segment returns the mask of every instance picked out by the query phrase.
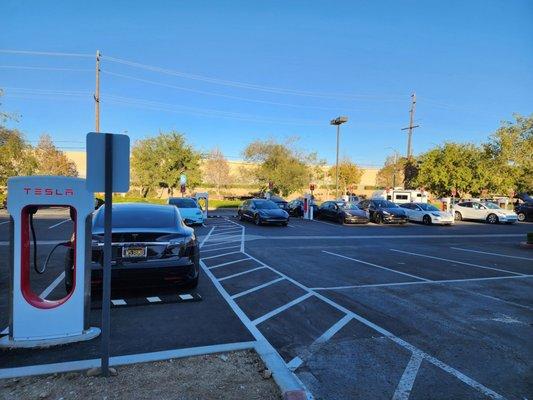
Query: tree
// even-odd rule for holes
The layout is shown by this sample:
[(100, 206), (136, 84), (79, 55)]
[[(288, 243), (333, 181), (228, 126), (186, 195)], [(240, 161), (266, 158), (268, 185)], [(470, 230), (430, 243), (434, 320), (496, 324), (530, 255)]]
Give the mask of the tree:
[(446, 143), (442, 146), (436, 147), (421, 155), (417, 161), (417, 168), (418, 172), (413, 181), (413, 185), (424, 188), (440, 197), (450, 196), (453, 188), (455, 187), (460, 196), (468, 193), (475, 196), (480, 194), (487, 186), (490, 174), (484, 152), (479, 148), (471, 144)]
[(515, 122), (504, 122), (500, 128), (489, 137), (489, 142), (483, 146), (487, 159), (490, 159), (489, 165), (490, 169), (490, 180), (489, 187), (492, 191), (500, 194), (504, 194), (514, 190), (519, 192), (523, 191), (527, 192), (533, 190), (533, 115), (529, 117), (524, 117), (519, 115), (515, 115)]
[[(353, 192), (356, 190), (357, 186), (360, 182), (363, 172), (357, 165), (347, 158), (345, 158), (339, 162), (339, 171), (338, 182), (341, 189), (342, 193)], [(328, 172), (329, 176), (334, 180), (336, 177), (336, 166), (332, 166)]]
[(204, 182), (215, 185), (217, 193), (220, 194), (220, 187), (223, 185), (227, 185), (231, 182), (230, 169), (228, 162), (222, 153), (219, 148), (214, 148), (209, 154), (206, 161), (204, 165)]
[(395, 155), (393, 156), (388, 156), (383, 167), (379, 171), (376, 177), (376, 182), (378, 186), (385, 187), (391, 187), (402, 186), (404, 181), (405, 176), (404, 171), (406, 163), (406, 158)]
[(36, 160), (33, 154), (31, 146), (25, 140), (22, 133), (17, 130), (13, 130), (0, 126), (0, 187), (6, 186), (8, 178), (12, 176), (27, 175), (33, 174), (37, 166)]
[(285, 196), (301, 189), (308, 184), (309, 172), (304, 156), (290, 147), (290, 144), (281, 144), (271, 140), (258, 140), (249, 144), (245, 149), (243, 153), (245, 160), (259, 164), (253, 169), (253, 173), (264, 191), (268, 188), (269, 182), (273, 182), (274, 186), (273, 192)]
[(78, 177), (78, 172), (75, 163), (67, 158), (64, 152), (56, 148), (50, 136), (44, 133), (40, 138), (38, 144), (35, 149), (34, 152), (37, 163), (37, 168), (36, 173), (39, 175), (52, 175), (69, 176)]
[(201, 182), (201, 177), (199, 165), (200, 155), (186, 141), (184, 135), (176, 132), (170, 132), (168, 133), (161, 133), (155, 137), (137, 141), (133, 147), (131, 160), (132, 174), (134, 185), (139, 186), (143, 196), (146, 197), (149, 190), (157, 187), (162, 188), (167, 188), (172, 196), (174, 189), (178, 187), (180, 183), (180, 176), (184, 173), (187, 177), (187, 185), (190, 189), (195, 187)]

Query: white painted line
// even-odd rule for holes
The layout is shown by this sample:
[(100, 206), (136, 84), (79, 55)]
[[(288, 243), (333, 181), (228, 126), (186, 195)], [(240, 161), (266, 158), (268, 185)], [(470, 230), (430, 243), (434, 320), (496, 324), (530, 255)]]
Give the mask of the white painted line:
[(476, 278), (456, 279), (446, 280), (422, 281), (398, 282), (392, 283), (374, 284), (352, 285), (343, 286), (325, 287), (314, 287), (309, 290), (318, 290), (322, 291), (329, 290), (338, 290), (359, 288), (372, 287), (387, 287), (391, 286), (414, 285), (441, 284), (463, 282), (488, 281), (492, 280), (513, 279), (533, 278), (533, 275), (513, 276), (488, 277), (482, 278)]
[(451, 247), (451, 249), (468, 252), (477, 253), (483, 254), (496, 256), (524, 260), (533, 261), (533, 258), (516, 256), (512, 256), (503, 254), (488, 252), (481, 251), (477, 250), (468, 249), (455, 247)]
[(287, 367), (292, 371), (294, 371), (300, 367), (303, 363), (303, 361), (300, 357), (296, 356), (288, 363), (287, 362)]
[(282, 312), (295, 305), (305, 300), (313, 295), (313, 294), (308, 292), (304, 295), (299, 297), (284, 305), (275, 309), (260, 317), (252, 321), (253, 325), (257, 325)]
[(195, 298), (192, 295), (188, 294), (181, 294), (179, 295), (180, 299), (185, 300), (191, 300)]
[[(414, 235), (405, 234), (401, 235), (294, 235), (288, 236), (282, 235), (278, 236), (270, 235), (257, 235), (256, 239), (279, 240), (296, 240), (300, 241), (305, 240), (340, 240), (363, 239), (434, 239), (457, 238), (462, 238), (466, 239), (473, 238), (523, 238), (524, 234), (452, 234), (430, 235)], [(423, 228), (426, 227), (422, 225), (419, 227)], [(399, 230), (404, 228), (398, 227)]]
[(431, 280), (400, 271), (385, 267), (361, 260), (349, 257), (339, 254), (323, 250), (322, 251), (322, 252), (342, 258), (350, 260), (371, 266), (385, 270), (395, 273), (411, 277), (411, 278), (418, 279), (423, 281), (430, 282)]
[(44, 299), (59, 285), (64, 278), (65, 276), (65, 272), (63, 272), (43, 291), (40, 295), (40, 297)]
[(406, 254), (415, 256), (428, 258), (443, 261), (464, 265), (485, 269), (497, 271), (511, 274), (520, 276), (524, 276), (526, 274), (523, 274), (498, 268), (483, 266), (476, 264), (469, 263), (455, 260), (438, 257), (419, 253), (409, 252), (401, 250), (395, 249), (389, 249), (392, 251)]
[(0, 225), (8, 224), (10, 221), (3, 221), (5, 222), (0, 222)]
[(9, 327), (7, 327), (1, 331), (0, 334), (1, 335), (5, 335), (9, 333)]
[(49, 227), (48, 228), (48, 229), (52, 229), (65, 223), (72, 220), (69, 219), (66, 219)]
[(227, 255), (238, 254), (241, 252), (237, 251), (232, 251), (234, 252), (229, 252), (212, 256), (206, 257), (202, 257), (202, 260), (206, 260), (215, 258), (222, 257)]
[[(201, 355), (250, 349), (254, 348), (257, 343), (253, 341), (243, 342), (196, 347), (174, 350), (167, 350), (163, 351), (110, 357), (110, 366), (116, 366), (181, 358)], [(84, 370), (101, 366), (101, 359), (91, 359), (89, 360), (84, 360), (50, 364), (44, 364), (22, 367), (8, 368), (0, 369), (0, 379), (39, 375), (47, 375), (55, 373)]]
[(426, 353), (397, 336), (363, 317), (317, 292), (310, 289), (306, 286), (262, 262), (247, 253), (243, 253), (267, 268), (283, 277), (292, 283), (299, 287), (340, 311), (351, 316), (358, 321), (378, 332), (392, 341), (411, 352), (421, 354), (425, 360), (447, 372), (471, 387), (479, 391), (490, 398), (500, 400), (505, 400), (505, 398), (491, 389), (485, 386), (450, 366), (430, 355)]
[(414, 353), (411, 358), (403, 374), (392, 398), (392, 400), (408, 400), (415, 380), (419, 369), (423, 359), (422, 355), (418, 353)]
[(337, 227), (342, 226), (342, 225), (324, 221), (316, 219), (311, 220), (314, 222), (315, 222)]
[(219, 279), (219, 281), (223, 281), (229, 279), (243, 275), (262, 269), (267, 268), (263, 266), (261, 266), (256, 268), (255, 268), (242, 272), (227, 276)]
[(245, 258), (233, 261), (227, 262), (220, 264), (215, 265), (208, 268), (209, 269), (213, 269), (229, 265), (237, 263), (248, 260), (250, 260), (250, 258), (246, 257), (248, 258)]
[(219, 242), (207, 244), (203, 245), (202, 248), (206, 248), (208, 247), (210, 248), (214, 246), (225, 245), (231, 243), (239, 243), (242, 241), (240, 240), (231, 240), (233, 241), (223, 242)]
[(229, 249), (240, 248), (240, 244), (237, 244), (237, 245), (226, 247), (217, 248), (213, 249), (203, 250), (202, 253), (210, 252), (214, 251), (223, 250)]
[(207, 240), (208, 240), (212, 233), (215, 228), (216, 227), (213, 227), (204, 238), (202, 242), (200, 243), (199, 247), (202, 248), (203, 248), (204, 245)]
[(285, 279), (281, 277), (279, 278), (278, 278), (263, 284), (231, 296), (233, 300), (234, 299), (241, 297), (259, 290), (269, 286)]
[(313, 344), (317, 344), (316, 345), (324, 343), (331, 339), (334, 335), (344, 327), (347, 323), (353, 319), (351, 315), (345, 315), (343, 318), (338, 321), (333, 325), (318, 338), (317, 338)]
[(242, 322), (254, 337), (257, 342), (255, 348), (258, 353), (266, 365), (273, 373), (273, 377), (280, 388), (282, 392), (305, 389), (305, 387), (298, 377), (288, 369), (284, 360), (275, 349), (267, 340), (261, 332), (253, 325), (248, 317), (230, 296), (220, 283), (202, 261), (199, 262), (201, 266), (219, 292)]
[(216, 228), (216, 233), (211, 236), (213, 237), (215, 236), (227, 234), (229, 232), (236, 233), (241, 230), (241, 228), (237, 228), (231, 227), (233, 228), (217, 229)]
[(110, 301), (114, 304), (112, 305), (120, 306), (128, 304), (122, 299), (114, 299), (116, 300), (112, 300)]
[(161, 302), (161, 299), (159, 297), (155, 296), (153, 297), (147, 297), (147, 300), (151, 303)]
[(287, 226), (292, 228), (296, 228), (296, 226), (289, 224)]

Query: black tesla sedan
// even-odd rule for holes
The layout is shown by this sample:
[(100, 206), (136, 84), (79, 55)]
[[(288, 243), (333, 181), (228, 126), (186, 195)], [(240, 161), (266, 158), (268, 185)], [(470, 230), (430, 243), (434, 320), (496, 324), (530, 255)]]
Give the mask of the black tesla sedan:
[[(137, 286), (157, 286), (164, 282), (179, 284), (190, 288), (197, 287), (199, 276), (199, 246), (193, 229), (185, 226), (175, 206), (137, 203), (121, 203), (113, 205), (112, 230), (112, 282), (120, 285)], [(103, 247), (104, 235), (104, 212), (106, 205), (102, 205), (93, 215), (92, 234), (91, 281), (94, 286), (98, 286), (102, 280)], [(65, 258), (65, 284), (68, 293), (71, 289), (73, 280), (73, 254), (71, 249)]]
[(356, 204), (347, 202), (335, 201), (325, 201), (319, 208), (317, 215), (319, 219), (328, 219), (336, 221), (341, 224), (356, 223), (367, 224), (369, 220), (367, 213), (359, 208)]
[(240, 221), (247, 220), (253, 221), (256, 225), (269, 224), (280, 224), (283, 226), (287, 226), (289, 221), (289, 215), (286, 211), (281, 209), (277, 204), (270, 200), (262, 199), (250, 199), (252, 200), (247, 200), (238, 208), (238, 217)]
[(377, 224), (386, 223), (391, 223), (404, 224), (408, 222), (408, 217), (405, 211), (396, 204), (388, 200), (376, 199), (372, 199), (368, 200), (364, 200), (358, 203), (359, 208), (368, 212), (370, 220)]

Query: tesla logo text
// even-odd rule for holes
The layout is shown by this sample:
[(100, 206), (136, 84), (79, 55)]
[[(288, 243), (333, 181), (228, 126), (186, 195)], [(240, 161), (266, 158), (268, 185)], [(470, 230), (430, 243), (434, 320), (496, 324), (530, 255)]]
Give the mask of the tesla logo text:
[(32, 188), (26, 187), (22, 190), (24, 190), (26, 195), (28, 195), (32, 194), (38, 196), (72, 196), (75, 194), (74, 193), (73, 189), (63, 189), (65, 190), (50, 188)]

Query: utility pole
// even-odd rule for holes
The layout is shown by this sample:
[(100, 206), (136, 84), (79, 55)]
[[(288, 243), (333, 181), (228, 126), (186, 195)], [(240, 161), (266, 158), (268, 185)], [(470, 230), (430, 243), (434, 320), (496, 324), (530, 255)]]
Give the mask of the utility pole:
[(95, 83), (96, 81), (95, 94), (93, 95), (95, 102), (95, 132), (100, 132), (100, 106), (99, 108), (100, 100), (100, 57), (101, 55), (98, 49), (96, 52), (96, 78)]
[(419, 125), (414, 125), (414, 119), (416, 103), (416, 95), (414, 92), (411, 96), (412, 99), (410, 113), (410, 122), (408, 127), (401, 129), (404, 130), (408, 130), (408, 136), (407, 153), (407, 157), (409, 160), (412, 156), (412, 134), (414, 129), (419, 127)]
[(336, 131), (337, 131), (336, 155), (336, 178), (335, 182), (336, 190), (335, 194), (337, 199), (340, 197), (338, 197), (339, 163), (339, 152), (340, 130), (340, 125), (348, 121), (348, 118), (345, 116), (340, 116), (330, 121), (331, 126), (332, 125), (336, 125), (337, 127)]

